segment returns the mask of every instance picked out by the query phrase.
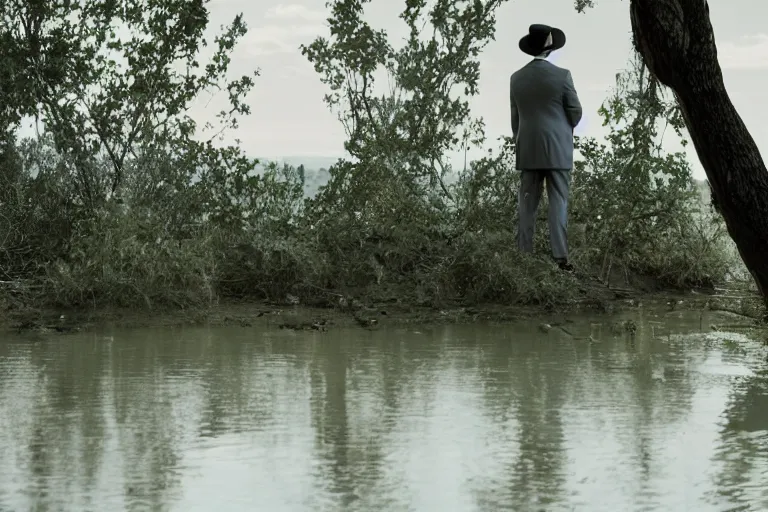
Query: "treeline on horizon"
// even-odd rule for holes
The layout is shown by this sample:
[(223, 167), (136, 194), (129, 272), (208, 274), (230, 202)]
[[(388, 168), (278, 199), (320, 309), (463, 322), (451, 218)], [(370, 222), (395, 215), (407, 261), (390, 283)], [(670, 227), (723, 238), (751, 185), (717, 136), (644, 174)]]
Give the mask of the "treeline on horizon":
[[(304, 185), (304, 193), (306, 197), (315, 197), (329, 181), (331, 176), (329, 170), (332, 165), (324, 164), (319, 165), (313, 162), (318, 159), (314, 157), (303, 158), (301, 157), (280, 158), (281, 163), (286, 163), (291, 166), (296, 167), (302, 166), (305, 172)], [(708, 183), (705, 179), (701, 180), (693, 178), (693, 181), (700, 195), (703, 206), (709, 206), (711, 194)], [(458, 180), (460, 176), (457, 174), (446, 178), (445, 182), (452, 182)], [(269, 162), (269, 159), (256, 158), (261, 162)], [(263, 172), (266, 167), (261, 165), (259, 171)], [(331, 160), (331, 157), (325, 157), (321, 160)]]

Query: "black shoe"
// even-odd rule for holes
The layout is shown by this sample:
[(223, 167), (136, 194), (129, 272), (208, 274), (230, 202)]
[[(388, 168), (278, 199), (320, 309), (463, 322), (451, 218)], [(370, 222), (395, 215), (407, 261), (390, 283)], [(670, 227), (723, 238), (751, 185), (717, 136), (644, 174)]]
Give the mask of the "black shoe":
[(559, 269), (565, 272), (571, 273), (575, 273), (575, 269), (573, 265), (566, 260), (559, 260), (557, 261)]

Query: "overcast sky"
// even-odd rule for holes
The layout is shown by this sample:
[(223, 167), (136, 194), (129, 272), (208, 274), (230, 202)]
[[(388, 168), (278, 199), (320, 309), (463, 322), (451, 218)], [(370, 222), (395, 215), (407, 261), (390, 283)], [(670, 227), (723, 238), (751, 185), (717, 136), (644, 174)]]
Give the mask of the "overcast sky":
[[(343, 154), (343, 130), (321, 100), (326, 91), (311, 66), (297, 49), (299, 44), (309, 42), (318, 34), (328, 34), (324, 26), (327, 13), (324, 0), (292, 0), (285, 2), (274, 0), (213, 0), (210, 5), (213, 27), (224, 23), (238, 12), (243, 12), (251, 30), (234, 56), (238, 70), (260, 67), (262, 74), (250, 99), (254, 114), (244, 122), (237, 135), (252, 153), (271, 156), (294, 155), (335, 156)], [(531, 23), (544, 23), (562, 28), (567, 34), (567, 46), (552, 57), (556, 64), (572, 69), (576, 87), (585, 108), (585, 117), (577, 133), (600, 136), (603, 132), (596, 112), (613, 82), (615, 74), (625, 66), (630, 53), (629, 0), (599, 0), (596, 8), (580, 16), (574, 11), (572, 0), (511, 0), (498, 10), (496, 41), (489, 45), (482, 56), (480, 94), (473, 102), (474, 113), (485, 118), (489, 139), (509, 134), (508, 79), (510, 74), (529, 60), (518, 50), (517, 43)], [(761, 92), (768, 86), (768, 33), (764, 21), (768, 16), (768, 3), (755, 0), (710, 0), (710, 9), (720, 56), (730, 96), (760, 146), (768, 146), (768, 126), (765, 122), (768, 104)], [(402, 34), (402, 21), (396, 17), (404, 2), (400, 0), (373, 0), (368, 6), (376, 26), (390, 30), (397, 36)], [(215, 112), (214, 102), (207, 108), (195, 107), (195, 116), (202, 118)], [(695, 154), (691, 153), (698, 178), (704, 177)]]
[[(249, 27), (248, 33), (233, 55), (233, 74), (241, 75), (259, 67), (261, 74), (249, 99), (253, 114), (241, 121), (241, 128), (228, 139), (240, 139), (249, 154), (262, 157), (301, 156), (343, 156), (344, 134), (341, 125), (322, 101), (327, 90), (297, 47), (310, 42), (318, 35), (327, 35), (325, 0), (212, 0), (209, 5), (211, 12), (210, 36), (241, 11)], [(581, 15), (575, 12), (572, 0), (510, 0), (497, 11), (497, 39), (490, 43), (481, 57), (480, 95), (472, 101), (473, 113), (485, 119), (489, 140), (495, 146), (497, 136), (510, 135), (508, 93), (509, 75), (530, 59), (518, 50), (518, 41), (531, 23), (545, 23), (563, 29), (567, 36), (567, 46), (550, 57), (554, 62), (571, 70), (586, 114), (576, 134), (601, 137), (605, 132), (596, 113), (613, 83), (615, 75), (627, 65), (631, 50), (628, 0), (597, 0), (597, 7)], [(768, 126), (765, 122), (768, 106), (762, 91), (768, 84), (768, 29), (763, 21), (768, 17), (768, 3), (755, 0), (709, 0), (720, 58), (730, 96), (759, 146), (768, 148)], [(404, 0), (373, 0), (367, 7), (369, 21), (377, 28), (388, 29), (395, 45), (404, 34), (403, 22), (396, 17), (404, 4)], [(192, 113), (201, 126), (223, 107), (224, 94), (216, 98), (203, 97), (194, 105)], [(698, 179), (705, 177), (692, 148), (689, 152)]]

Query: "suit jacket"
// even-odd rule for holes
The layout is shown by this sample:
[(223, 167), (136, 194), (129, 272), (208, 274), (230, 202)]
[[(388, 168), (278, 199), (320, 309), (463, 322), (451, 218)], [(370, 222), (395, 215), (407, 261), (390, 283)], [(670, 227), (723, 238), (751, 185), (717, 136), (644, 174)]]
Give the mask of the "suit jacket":
[(582, 118), (582, 108), (569, 70), (557, 66), (543, 59), (536, 59), (514, 73), (510, 79), (510, 98), (512, 131), (516, 144), (516, 166), (517, 170), (552, 169), (571, 169), (573, 165), (573, 131)]

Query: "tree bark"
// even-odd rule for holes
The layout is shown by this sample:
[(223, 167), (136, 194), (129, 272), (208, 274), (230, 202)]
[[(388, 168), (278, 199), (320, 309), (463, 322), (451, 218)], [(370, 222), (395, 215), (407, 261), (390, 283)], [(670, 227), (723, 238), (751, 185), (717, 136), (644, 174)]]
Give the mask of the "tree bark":
[(768, 173), (757, 146), (727, 94), (717, 56), (717, 51), (707, 3), (703, 0), (630, 0), (630, 11), (635, 47), (642, 56), (649, 69), (659, 81), (673, 90), (680, 105), (691, 138), (711, 186), (714, 201), (723, 217), (730, 235), (734, 241), (764, 300), (768, 304)]

